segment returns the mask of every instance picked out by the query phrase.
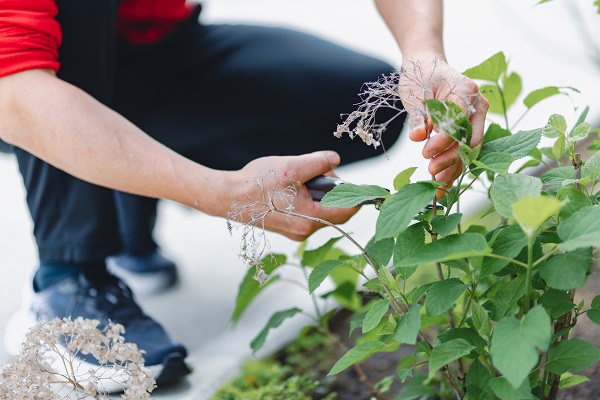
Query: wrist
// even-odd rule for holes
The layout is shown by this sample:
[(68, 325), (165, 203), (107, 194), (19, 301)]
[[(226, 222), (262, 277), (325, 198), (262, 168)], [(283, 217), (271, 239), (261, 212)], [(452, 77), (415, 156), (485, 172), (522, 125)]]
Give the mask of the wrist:
[(421, 46), (417, 47), (412, 47), (407, 49), (402, 52), (404, 62), (405, 61), (420, 61), (440, 60), (446, 63), (446, 58), (443, 49), (438, 46)]

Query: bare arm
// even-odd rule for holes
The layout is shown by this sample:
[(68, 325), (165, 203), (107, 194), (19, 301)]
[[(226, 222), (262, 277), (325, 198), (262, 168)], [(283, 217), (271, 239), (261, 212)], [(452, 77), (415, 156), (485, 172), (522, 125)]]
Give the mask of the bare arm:
[[(414, 141), (427, 141), (423, 148), (423, 156), (430, 161), (428, 170), (438, 180), (446, 183), (449, 188), (462, 172), (462, 163), (458, 153), (458, 147), (451, 137), (442, 132), (428, 137), (431, 127), (425, 127), (425, 107), (423, 101), (428, 98), (434, 98), (451, 101), (459, 105), (469, 117), (473, 127), (471, 146), (478, 145), (482, 141), (488, 104), (487, 100), (479, 93), (477, 84), (447, 65), (443, 43), (443, 0), (375, 0), (378, 9), (396, 40), (403, 55), (403, 72), (400, 80), (399, 91), (404, 106), (410, 117), (410, 128), (409, 137)], [(439, 190), (438, 197), (443, 196), (443, 190)]]
[(375, 0), (377, 7), (397, 42), (405, 58), (409, 58), (414, 55), (426, 53), (444, 57), (443, 40), (443, 0)]
[[(0, 78), (0, 137), (6, 141), (26, 150), (41, 159), (74, 176), (98, 185), (140, 195), (173, 200), (213, 216), (225, 217), (235, 201), (250, 195), (261, 196), (245, 183), (275, 169), (282, 175), (294, 176), (299, 182), (299, 194), (294, 205), (297, 211), (338, 223), (344, 222), (357, 210), (324, 209), (312, 201), (302, 183), (316, 175), (328, 172), (339, 164), (339, 157), (334, 152), (319, 152), (297, 157), (264, 158), (253, 161), (241, 170), (230, 172), (210, 169), (181, 156), (151, 138), (123, 117), (97, 101), (83, 91), (55, 77), (51, 70), (29, 70)], [(283, 217), (273, 216), (266, 221), (267, 229), (301, 240), (322, 226), (308, 221), (290, 221)]]

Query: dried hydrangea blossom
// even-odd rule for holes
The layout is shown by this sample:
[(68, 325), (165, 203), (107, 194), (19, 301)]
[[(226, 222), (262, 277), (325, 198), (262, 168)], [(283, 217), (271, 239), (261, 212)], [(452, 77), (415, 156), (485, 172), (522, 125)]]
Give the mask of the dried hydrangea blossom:
[[(458, 101), (466, 107), (468, 117), (474, 113), (473, 100), (477, 98), (477, 93), (466, 95), (455, 90), (459, 85), (460, 81), (448, 81), (447, 74), (443, 73), (443, 68), (448, 66), (442, 58), (435, 58), (432, 62), (425, 65), (418, 61), (406, 60), (400, 71), (395, 70), (388, 75), (383, 75), (375, 82), (365, 83), (359, 96), (361, 100), (357, 105), (357, 109), (351, 113), (341, 115), (344, 119), (342, 123), (338, 125), (334, 135), (339, 138), (345, 133), (352, 139), (357, 136), (363, 140), (367, 145), (372, 145), (376, 148), (382, 144), (383, 134), (391, 122), (408, 111), (410, 122), (413, 127), (423, 124), (430, 116), (429, 111), (424, 103), (426, 99), (436, 98), (440, 100), (447, 100)], [(384, 109), (391, 113), (391, 117), (384, 120), (376, 115)], [(450, 130), (451, 120), (446, 120), (446, 125), (438, 126), (438, 130), (445, 132)], [(451, 79), (462, 79), (455, 77)]]
[[(227, 225), (230, 232), (236, 227), (241, 225), (243, 229), (241, 243), (240, 259), (248, 266), (256, 266), (255, 280), (262, 284), (266, 282), (268, 276), (262, 268), (262, 257), (265, 252), (270, 252), (270, 246), (267, 238), (264, 220), (270, 213), (279, 210), (290, 212), (294, 210), (293, 201), (297, 194), (297, 189), (290, 177), (284, 178), (279, 177), (274, 171), (269, 171), (265, 176), (256, 178), (246, 183), (259, 188), (260, 198), (253, 198), (249, 193), (243, 201), (235, 201), (231, 210), (227, 215)], [(253, 188), (252, 192), (256, 192)]]
[[(381, 145), (381, 138), (389, 123), (406, 111), (401, 108), (400, 98), (398, 90), (400, 77), (399, 71), (394, 71), (389, 75), (382, 75), (378, 81), (365, 83), (363, 89), (359, 95), (361, 102), (357, 104), (357, 109), (351, 113), (346, 115), (344, 121), (338, 125), (334, 135), (339, 138), (345, 133), (352, 139), (357, 136), (361, 139), (368, 145), (372, 145), (376, 148)], [(391, 118), (381, 122), (376, 121), (376, 115), (379, 110), (384, 108), (390, 109), (396, 112)]]
[[(100, 321), (80, 318), (73, 320), (56, 318), (46, 323), (39, 323), (30, 329), (18, 355), (5, 364), (0, 372), (0, 400), (15, 399), (50, 400), (62, 399), (108, 399), (108, 395), (104, 389), (108, 383), (122, 385), (123, 391), (122, 399), (150, 399), (150, 393), (155, 387), (155, 381), (150, 371), (144, 367), (142, 354), (135, 344), (125, 343), (123, 326), (112, 322), (102, 329), (98, 328)], [(92, 369), (83, 371), (76, 355), (93, 355), (104, 368)]]

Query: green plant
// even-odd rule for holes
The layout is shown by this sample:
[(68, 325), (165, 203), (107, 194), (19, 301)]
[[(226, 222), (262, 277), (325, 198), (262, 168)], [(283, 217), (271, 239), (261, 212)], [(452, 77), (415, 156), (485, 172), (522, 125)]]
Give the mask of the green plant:
[[(313, 362), (318, 364), (331, 349), (330, 342), (319, 332), (312, 330), (304, 330), (298, 337), (296, 341), (285, 349), (285, 353), (265, 360), (251, 360), (242, 365), (241, 373), (217, 391), (212, 398), (212, 400), (304, 400), (314, 399), (313, 393), (325, 387), (318, 380), (319, 367), (315, 368)], [(325, 400), (332, 400), (336, 398), (336, 393), (330, 393), (325, 397), (321, 397)], [(307, 365), (306, 354), (310, 354), (311, 365)]]
[[(507, 111), (521, 95), (521, 77), (509, 69), (504, 53), (498, 53), (463, 74), (482, 83), (479, 90), (490, 102), (489, 113), (501, 116), (504, 125), (489, 123), (482, 144), (469, 148), (471, 126), (462, 109), (451, 102), (434, 99), (424, 101), (422, 113), (457, 141), (464, 166), (456, 185), (438, 201), (435, 195), (442, 183), (434, 180), (411, 182), (414, 167), (400, 172), (393, 181), (393, 194), (380, 186), (343, 184), (330, 191), (320, 203), (325, 207), (354, 207), (366, 200), (383, 198), (372, 239), (363, 246), (341, 228), (322, 220), (341, 234), (317, 249), (307, 250), (304, 243), (297, 253), (310, 295), (315, 298), (315, 325), (327, 334), (329, 313), (320, 310), (315, 294), (328, 277), (335, 287), (320, 297), (330, 297), (357, 314), (351, 325), (351, 332), (362, 331), (362, 338), (336, 362), (329, 374), (334, 375), (382, 351), (394, 351), (401, 346), (414, 346), (414, 355), (402, 361), (396, 378), (406, 383), (406, 389), (396, 399), (411, 399), (436, 393), (443, 398), (472, 399), (556, 399), (557, 391), (586, 379), (572, 374), (600, 360), (600, 350), (588, 342), (568, 336), (580, 317), (585, 317), (600, 325), (600, 296), (575, 304), (575, 290), (586, 284), (600, 241), (600, 208), (597, 184), (600, 179), (600, 155), (593, 146), (585, 162), (580, 155), (581, 145), (594, 131), (585, 120), (589, 111), (586, 107), (569, 129), (565, 116), (553, 113), (543, 127), (513, 133)], [(278, 268), (287, 262), (287, 256), (271, 254), (254, 264), (241, 284), (232, 320), (236, 321), (260, 292), (279, 279)], [(487, 192), (492, 206), (484, 215), (495, 213), (499, 222), (494, 227), (464, 224), (459, 201), (475, 185)], [(533, 91), (523, 98), (525, 113), (545, 98), (577, 92), (573, 88), (550, 86)], [(251, 345), (255, 351), (261, 347), (270, 329), (304, 310), (293, 308), (275, 313)], [(365, 112), (352, 115), (361, 134), (380, 127), (369, 126), (375, 106)], [(273, 206), (275, 202), (262, 199), (244, 207), (260, 205), (261, 209), (301, 218), (312, 218)], [(352, 242), (359, 254), (348, 254), (334, 245), (343, 238)], [(392, 80), (372, 86), (388, 94), (398, 80), (396, 75)], [(390, 397), (365, 379), (377, 397)], [(534, 166), (546, 169), (540, 177), (528, 174)], [(365, 292), (373, 299), (365, 303), (361, 299)], [(262, 285), (251, 278), (260, 274)], [(268, 192), (264, 199), (271, 199), (277, 194)]]

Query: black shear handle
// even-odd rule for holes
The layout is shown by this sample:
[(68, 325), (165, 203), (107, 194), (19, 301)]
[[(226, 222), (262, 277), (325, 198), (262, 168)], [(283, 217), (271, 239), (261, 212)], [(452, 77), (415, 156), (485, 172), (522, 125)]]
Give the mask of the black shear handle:
[(348, 183), (338, 178), (330, 176), (323, 175), (319, 175), (305, 182), (305, 186), (306, 186), (311, 196), (314, 201), (320, 201), (325, 195), (327, 193), (335, 187), (341, 184)]

